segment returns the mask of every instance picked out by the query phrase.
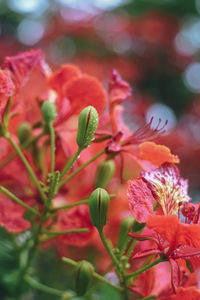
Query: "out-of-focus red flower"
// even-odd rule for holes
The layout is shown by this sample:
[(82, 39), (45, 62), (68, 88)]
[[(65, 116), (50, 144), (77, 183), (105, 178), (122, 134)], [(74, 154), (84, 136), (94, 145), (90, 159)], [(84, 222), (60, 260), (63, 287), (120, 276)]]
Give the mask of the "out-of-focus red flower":
[(31, 225), (30, 222), (24, 219), (23, 216), (26, 210), (26, 209), (21, 206), (18, 204), (4, 197), (0, 199), (0, 225), (4, 227), (8, 232), (15, 233), (19, 233), (24, 231), (30, 228)]
[(57, 211), (58, 217), (56, 224), (54, 225), (54, 229), (57, 231), (63, 231), (77, 229), (84, 228), (88, 228), (89, 231), (85, 233), (81, 233), (65, 234), (61, 235), (57, 238), (59, 243), (63, 243), (69, 245), (73, 245), (77, 246), (82, 247), (88, 244), (92, 236), (94, 231), (94, 227), (91, 222), (90, 217), (88, 206), (84, 205), (80, 205), (82, 206), (75, 207), (71, 209), (68, 211)]
[(43, 54), (41, 50), (37, 50), (33, 49), (28, 51), (19, 53), (18, 55), (7, 57), (5, 58), (3, 66), (3, 69), (9, 70), (11, 73), (15, 84), (17, 89), (18, 89), (23, 86), (26, 82), (30, 74), (34, 67), (34, 66), (38, 65), (42, 71), (44, 71), (44, 67)]

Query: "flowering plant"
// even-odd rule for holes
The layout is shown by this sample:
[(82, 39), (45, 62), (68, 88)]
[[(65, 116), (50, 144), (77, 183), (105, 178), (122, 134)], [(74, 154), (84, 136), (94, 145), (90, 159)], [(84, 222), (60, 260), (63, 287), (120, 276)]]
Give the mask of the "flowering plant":
[[(113, 70), (108, 81), (108, 88), (104, 89), (99, 80), (82, 72), (77, 66), (69, 64), (63, 65), (59, 70), (52, 72), (46, 63), (43, 54), (40, 50), (31, 50), (11, 57), (6, 57), (0, 72), (0, 118), (1, 152), (0, 173), (1, 181), (0, 216), (1, 234), (0, 257), (5, 258), (7, 268), (2, 264), (1, 282), (4, 299), (21, 299), (31, 292), (35, 298), (38, 293), (48, 294), (49, 299), (75, 299), (78, 295), (90, 299), (99, 299), (101, 285), (115, 292), (115, 299), (199, 299), (198, 280), (200, 245), (200, 212), (198, 204), (192, 204), (188, 192), (188, 182), (181, 177), (178, 167), (179, 159), (168, 147), (151, 141), (164, 133), (166, 124), (161, 125), (161, 119), (156, 127), (152, 128), (152, 120), (132, 133), (123, 119), (123, 102), (131, 97), (131, 86), (122, 79), (117, 71)], [(52, 248), (56, 249), (59, 259), (66, 267), (66, 287), (62, 289), (48, 285), (40, 275), (41, 267), (38, 261), (38, 256)], [(54, 270), (49, 260), (48, 269), (51, 274)], [(69, 278), (73, 273), (73, 283)]]

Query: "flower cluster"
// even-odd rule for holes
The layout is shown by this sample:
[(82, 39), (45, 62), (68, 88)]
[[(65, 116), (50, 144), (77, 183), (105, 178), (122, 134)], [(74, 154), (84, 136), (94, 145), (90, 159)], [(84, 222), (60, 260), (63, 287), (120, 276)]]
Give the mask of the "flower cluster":
[[(45, 61), (43, 53), (39, 50), (31, 50), (11, 57), (6, 57), (0, 71), (0, 128), (1, 150), (0, 173), (1, 182), (0, 215), (0, 225), (6, 230), (15, 250), (17, 268), (14, 270), (12, 296), (19, 298), (31, 287), (67, 299), (79, 296), (90, 295), (94, 292), (90, 287), (91, 280), (97, 280), (120, 293), (124, 299), (186, 299), (199, 299), (198, 282), (200, 245), (199, 204), (192, 204), (188, 192), (188, 181), (182, 178), (178, 168), (179, 158), (165, 145), (158, 144), (154, 140), (164, 134), (166, 123), (158, 122), (157, 126), (152, 127), (153, 118), (133, 132), (124, 121), (124, 101), (130, 101), (131, 87), (116, 70), (112, 70), (105, 89), (98, 79), (83, 72), (75, 65), (65, 64), (53, 73)], [(35, 252), (46, 251), (54, 246), (59, 256), (68, 264), (74, 267), (75, 289), (66, 291), (54, 289), (35, 280), (31, 273), (35, 265)], [(81, 261), (86, 257), (91, 262)], [(117, 276), (117, 284), (113, 283)]]

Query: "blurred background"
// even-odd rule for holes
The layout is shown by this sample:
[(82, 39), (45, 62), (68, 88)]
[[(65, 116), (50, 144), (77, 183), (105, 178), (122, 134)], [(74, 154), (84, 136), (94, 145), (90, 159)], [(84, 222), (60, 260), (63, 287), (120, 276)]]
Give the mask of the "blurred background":
[[(162, 119), (163, 125), (167, 119), (168, 123), (166, 128), (167, 134), (158, 138), (157, 142), (169, 146), (173, 153), (179, 155), (181, 175), (189, 180), (189, 193), (195, 203), (200, 201), (200, 42), (200, 0), (78, 0), (0, 0), (0, 65), (5, 56), (13, 55), (31, 48), (39, 48), (44, 51), (46, 59), (52, 70), (56, 70), (60, 65), (68, 62), (77, 64), (84, 71), (99, 78), (106, 88), (109, 75), (113, 68), (117, 69), (124, 79), (131, 84), (133, 91), (133, 97), (124, 103), (126, 109), (123, 116), (133, 131), (147, 122), (154, 116), (154, 126)], [(65, 268), (58, 257), (54, 255), (54, 250), (50, 249), (47, 256), (47, 252), (41, 253), (38, 265), (40, 281), (59, 288), (71, 286), (71, 272), (67, 277)], [(11, 254), (8, 262), (9, 249), (6, 243), (7, 236), (5, 232), (5, 242), (1, 243), (0, 254), (0, 299), (11, 300), (2, 296), (12, 289), (13, 276), (16, 274), (10, 271), (15, 267), (16, 262)], [(52, 300), (56, 298), (40, 292), (30, 293), (23, 299)], [(118, 299), (120, 298), (104, 286), (100, 292), (103, 300)], [(3, 232), (0, 239), (4, 239)], [(55, 271), (45, 272), (50, 269)]]
[(167, 118), (168, 122), (167, 129), (168, 135), (158, 140), (169, 146), (181, 159), (181, 173), (190, 180), (190, 193), (194, 200), (199, 200), (200, 180), (199, 170), (200, 166), (200, 62), (200, 0), (110, 0), (0, 0), (0, 63), (7, 56), (32, 48), (40, 48), (44, 51), (47, 61), (53, 70), (62, 64), (69, 62), (76, 63), (85, 72), (98, 77), (105, 84), (112, 68), (117, 69), (120, 73), (133, 87), (133, 98), (125, 103), (128, 112), (125, 117), (133, 129), (137, 128), (145, 117), (147, 122), (153, 116), (156, 125), (159, 116), (164, 123)]

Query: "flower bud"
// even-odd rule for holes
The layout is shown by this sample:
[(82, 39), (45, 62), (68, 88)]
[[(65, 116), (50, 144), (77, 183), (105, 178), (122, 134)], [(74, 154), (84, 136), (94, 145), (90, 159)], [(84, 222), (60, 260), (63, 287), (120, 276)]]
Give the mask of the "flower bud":
[(124, 246), (126, 242), (128, 237), (128, 233), (131, 231), (132, 231), (133, 224), (135, 219), (134, 218), (134, 217), (129, 216), (131, 217), (127, 217), (123, 219), (120, 225), (119, 235), (118, 240), (117, 247), (119, 250), (123, 249)]
[(98, 114), (96, 110), (93, 106), (89, 106), (84, 109), (81, 112), (79, 116), (78, 126), (78, 130), (76, 140), (79, 147), (81, 149), (87, 148), (90, 144), (93, 138), (98, 125)]
[(113, 160), (106, 160), (101, 163), (98, 168), (95, 182), (95, 186), (96, 188), (98, 187), (105, 188), (107, 186), (115, 171), (115, 164)]
[(44, 119), (46, 123), (50, 123), (50, 122), (54, 121), (54, 120), (56, 116), (56, 108), (54, 104), (55, 103), (53, 103), (49, 101), (45, 101), (44, 103), (43, 101), (42, 107), (42, 111), (43, 119)]
[(110, 197), (106, 190), (105, 190), (101, 188), (96, 188), (98, 189), (94, 190), (90, 196), (89, 201), (89, 208), (91, 220), (94, 226), (100, 231), (102, 231), (103, 228), (106, 223), (107, 219), (108, 207), (109, 207)]
[(20, 125), (18, 128), (17, 135), (18, 133), (18, 138), (20, 142), (21, 146), (22, 145), (28, 141), (31, 137), (32, 133), (32, 128), (30, 124), (26, 122), (25, 122), (21, 124)]
[(87, 291), (92, 277), (93, 271), (93, 266), (88, 262), (83, 260), (83, 261), (78, 262), (74, 269), (75, 285), (75, 290), (78, 296), (83, 296)]

